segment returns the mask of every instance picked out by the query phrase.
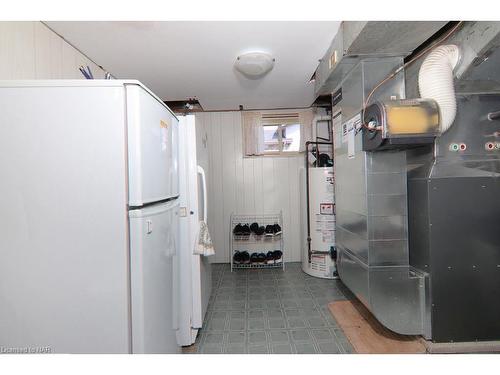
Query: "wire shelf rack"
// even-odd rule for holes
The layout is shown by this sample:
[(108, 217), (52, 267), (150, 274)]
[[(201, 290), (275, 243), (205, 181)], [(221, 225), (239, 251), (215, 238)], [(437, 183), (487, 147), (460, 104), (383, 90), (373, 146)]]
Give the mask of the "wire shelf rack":
[(266, 264), (260, 263), (240, 264), (234, 264), (232, 268), (235, 269), (257, 269), (262, 268), (260, 269), (269, 268), (282, 268), (283, 266), (283, 262), (275, 262), (277, 263), (272, 263)]
[[(260, 214), (245, 215), (232, 213), (230, 220), (230, 243), (231, 271), (234, 269), (247, 269), (284, 268), (284, 254), (283, 223), (282, 212), (274, 214)], [(269, 251), (275, 251), (280, 250), (282, 255), (280, 259), (267, 263), (258, 262), (248, 263), (238, 263), (234, 261), (234, 254), (238, 251), (247, 251), (250, 255), (254, 253), (262, 253), (266, 254)], [(281, 233), (272, 235), (257, 235), (254, 233), (247, 235), (237, 235), (233, 234), (234, 228), (239, 224), (245, 225), (246, 224), (250, 225), (257, 222), (259, 226), (264, 226), (278, 224), (281, 228)]]
[(243, 242), (249, 244), (249, 243), (256, 244), (261, 243), (264, 241), (281, 241), (281, 234), (279, 234), (271, 236), (261, 235), (257, 235), (253, 233), (249, 234), (251, 235), (234, 235), (233, 233), (233, 241), (238, 242)]

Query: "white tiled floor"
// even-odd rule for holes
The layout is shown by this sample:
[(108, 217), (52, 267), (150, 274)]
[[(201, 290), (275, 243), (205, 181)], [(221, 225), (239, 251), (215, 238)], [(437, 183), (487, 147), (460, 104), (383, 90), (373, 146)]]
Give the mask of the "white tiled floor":
[(231, 273), (229, 264), (213, 264), (213, 290), (203, 330), (199, 334), (195, 345), (189, 352), (202, 353), (352, 353), (352, 347), (328, 310), (327, 305), (330, 301), (353, 298), (351, 294), (340, 281), (314, 278), (301, 271), (300, 263), (287, 263), (284, 271), (280, 269), (237, 270)]

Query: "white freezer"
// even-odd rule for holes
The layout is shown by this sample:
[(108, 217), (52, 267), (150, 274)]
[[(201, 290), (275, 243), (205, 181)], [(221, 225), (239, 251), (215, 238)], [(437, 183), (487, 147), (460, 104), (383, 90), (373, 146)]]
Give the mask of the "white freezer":
[(176, 332), (178, 328), (178, 258), (177, 253), (178, 243), (178, 213), (179, 203), (175, 200), (170, 202), (158, 204), (129, 212), (130, 222), (130, 253), (132, 309), (132, 352), (137, 353), (174, 353), (181, 350), (176, 341)]
[[(154, 216), (153, 235), (138, 241), (137, 216), (129, 219), (128, 204), (132, 186), (139, 186), (139, 203), (176, 194), (176, 149), (171, 149), (172, 168), (168, 168), (172, 181), (167, 185), (162, 168), (170, 157), (160, 152), (163, 162), (143, 153), (136, 169), (128, 159), (130, 146), (139, 140), (127, 132), (127, 108), (134, 107), (133, 100), (127, 102), (127, 89), (133, 87), (140, 104), (135, 106), (141, 127), (172, 115), (172, 124), (178, 122), (161, 101), (137, 81), (101, 80), (55, 80), (51, 81), (0, 81), (0, 150), (0, 203), (2, 210), (0, 217), (0, 347), (49, 347), (53, 353), (130, 353), (134, 351), (157, 351), (179, 352), (173, 344), (177, 308), (168, 301), (176, 301), (176, 262), (167, 245), (163, 246), (163, 260), (152, 265), (152, 259), (160, 256), (157, 250), (165, 239), (157, 238), (160, 215)], [(155, 143), (147, 137), (161, 136), (162, 132), (151, 129), (150, 134), (139, 137), (144, 148)], [(149, 322), (156, 316), (164, 314), (166, 318), (155, 333)], [(155, 278), (165, 281), (161, 291), (151, 281)], [(157, 112), (149, 118), (143, 111), (155, 106)], [(171, 125), (171, 139), (174, 144), (176, 125)], [(158, 180), (151, 174), (157, 169)], [(175, 222), (169, 235), (173, 236)]]
[(180, 145), (179, 149), (180, 195), (181, 214), (180, 221), (180, 246), (179, 250), (181, 277), (180, 284), (180, 313), (178, 337), (178, 342), (182, 347), (194, 344), (198, 330), (202, 327), (212, 289), (210, 257), (193, 254), (197, 238), (200, 220), (207, 221), (207, 188), (205, 172), (197, 163), (197, 150), (195, 120), (193, 115), (180, 117)]
[(178, 120), (164, 105), (157, 100), (153, 100), (152, 96), (141, 85), (127, 84), (126, 89), (127, 123), (128, 129), (129, 177), (129, 205), (133, 207), (178, 196), (179, 192), (178, 167)]

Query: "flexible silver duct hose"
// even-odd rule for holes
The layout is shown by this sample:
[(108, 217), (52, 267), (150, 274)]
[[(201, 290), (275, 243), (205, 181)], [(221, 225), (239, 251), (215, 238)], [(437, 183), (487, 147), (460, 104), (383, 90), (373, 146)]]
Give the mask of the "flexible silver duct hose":
[(457, 107), (454, 86), (454, 82), (453, 71), (460, 59), (460, 50), (458, 46), (454, 45), (444, 45), (436, 48), (426, 57), (420, 69), (418, 79), (418, 84), (421, 98), (428, 99), (433, 99), (438, 103), (440, 114), (440, 127), (441, 133), (446, 132), (450, 127), (455, 119)]

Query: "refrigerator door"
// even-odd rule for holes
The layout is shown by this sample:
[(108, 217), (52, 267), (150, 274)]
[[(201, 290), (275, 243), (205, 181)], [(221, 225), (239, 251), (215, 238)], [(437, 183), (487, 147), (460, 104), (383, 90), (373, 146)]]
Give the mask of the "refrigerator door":
[(190, 345), (195, 342), (197, 332), (202, 325), (211, 291), (211, 279), (209, 258), (194, 253), (199, 229), (199, 221), (206, 219), (206, 184), (204, 178), (204, 174), (197, 165), (195, 119), (192, 115), (180, 117), (180, 142), (179, 151), (181, 212), (180, 223), (181, 232), (180, 243), (181, 281), (180, 288), (181, 292), (180, 323), (178, 338), (180, 346)]
[(51, 81), (7, 81), (0, 85), (0, 204), (2, 211), (0, 218), (0, 354), (4, 348), (30, 348), (55, 353), (128, 353), (130, 349), (130, 331), (128, 273), (128, 225), (126, 213), (127, 197), (124, 183), (127, 173), (125, 168), (124, 89), (115, 82), (106, 87), (84, 80), (73, 81), (55, 80)]
[(128, 139), (129, 196), (129, 205), (138, 207), (148, 203), (155, 202), (178, 196), (179, 192), (178, 161), (178, 120), (164, 104), (160, 102), (139, 85), (127, 84), (126, 89)]
[(191, 229), (191, 217), (196, 213), (191, 210), (191, 198), (190, 193), (195, 187), (190, 184), (188, 165), (188, 160), (192, 158), (196, 159), (196, 155), (189, 155), (187, 147), (189, 141), (187, 132), (189, 125), (186, 120), (192, 116), (179, 116), (179, 170), (180, 192), (179, 200), (180, 202), (180, 216), (179, 220), (180, 234), (179, 241), (180, 245), (179, 250), (180, 272), (180, 291), (179, 320), (178, 343), (182, 346), (187, 346), (194, 343), (196, 334), (192, 329), (192, 312), (193, 306), (192, 294), (191, 265), (193, 257), (200, 257), (193, 254), (195, 239), (192, 234)]
[[(193, 318), (192, 325), (196, 328), (201, 328), (207, 310), (212, 288), (212, 279), (210, 257), (194, 255), (193, 264)], [(197, 198), (195, 202), (197, 205), (196, 209), (198, 216), (194, 221), (202, 220), (207, 222), (207, 189), (206, 176), (202, 167), (197, 166), (196, 172)], [(197, 236), (198, 232), (199, 226), (194, 226), (193, 234)]]
[(132, 353), (177, 353), (181, 350), (176, 341), (176, 331), (178, 327), (178, 269), (177, 245), (178, 241), (178, 202), (176, 200), (157, 204), (129, 212), (130, 224), (131, 311), (132, 319)]

